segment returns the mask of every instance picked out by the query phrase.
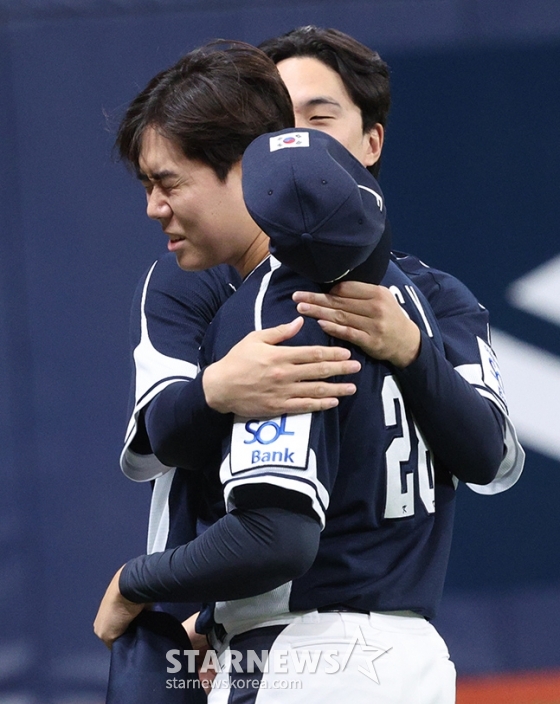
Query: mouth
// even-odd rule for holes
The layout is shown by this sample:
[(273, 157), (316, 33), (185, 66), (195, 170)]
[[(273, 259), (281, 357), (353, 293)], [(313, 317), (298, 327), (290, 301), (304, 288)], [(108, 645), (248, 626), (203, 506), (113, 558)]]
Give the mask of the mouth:
[(168, 247), (167, 247), (169, 251), (175, 251), (180, 248), (181, 244), (185, 239), (184, 237), (174, 234), (166, 233), (169, 238)]

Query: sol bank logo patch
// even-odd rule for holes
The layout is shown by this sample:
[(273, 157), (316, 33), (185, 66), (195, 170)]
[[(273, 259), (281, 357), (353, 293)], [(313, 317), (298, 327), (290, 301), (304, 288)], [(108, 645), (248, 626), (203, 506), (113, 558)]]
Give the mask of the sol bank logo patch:
[(284, 415), (276, 418), (263, 420), (240, 418), (236, 418), (233, 429), (230, 458), (232, 474), (262, 466), (275, 466), (305, 469), (307, 465), (312, 413), (292, 416)]

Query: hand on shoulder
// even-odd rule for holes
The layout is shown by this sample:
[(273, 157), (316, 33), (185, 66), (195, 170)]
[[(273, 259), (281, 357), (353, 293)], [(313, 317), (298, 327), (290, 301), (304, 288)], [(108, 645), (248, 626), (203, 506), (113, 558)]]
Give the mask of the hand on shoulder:
[(420, 331), (417, 325), (409, 319), (389, 289), (383, 286), (350, 281), (346, 281), (335, 285), (327, 295), (303, 291), (296, 292), (293, 297), (299, 313), (316, 319), (326, 333), (356, 345), (372, 358), (389, 362), (400, 368), (404, 368), (414, 361), (419, 354), (421, 339)]

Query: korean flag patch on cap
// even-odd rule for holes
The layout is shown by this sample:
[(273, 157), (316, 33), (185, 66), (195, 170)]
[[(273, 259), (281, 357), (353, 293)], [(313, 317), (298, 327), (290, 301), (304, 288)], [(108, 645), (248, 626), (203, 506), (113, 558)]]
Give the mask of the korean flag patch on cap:
[(286, 148), (305, 147), (309, 147), (309, 132), (293, 132), (291, 133), (285, 133), (269, 138), (270, 148), (270, 152), (274, 152), (278, 150)]

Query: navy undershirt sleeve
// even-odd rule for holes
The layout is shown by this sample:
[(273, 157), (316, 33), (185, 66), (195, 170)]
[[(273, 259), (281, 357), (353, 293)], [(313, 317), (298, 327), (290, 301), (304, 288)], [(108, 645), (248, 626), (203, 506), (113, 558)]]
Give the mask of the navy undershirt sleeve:
[(121, 573), (119, 587), (123, 596), (135, 603), (197, 601), (221, 601), (245, 598), (269, 591), (304, 574), (312, 564), (318, 549), (320, 530), (319, 522), (308, 515), (296, 513), (276, 506), (257, 509), (237, 509), (225, 516), (190, 543), (159, 553), (138, 557), (128, 562)]
[(160, 461), (167, 466), (196, 469), (206, 466), (209, 462), (220, 463), (221, 443), (231, 426), (232, 418), (231, 414), (222, 414), (210, 408), (206, 402), (202, 385), (202, 374), (198, 374), (192, 381), (175, 383), (168, 386), (155, 397), (146, 408), (143, 419), (152, 451)]
[(492, 402), (482, 397), (475, 388), (460, 375), (431, 342), (428, 336), (422, 332), (421, 348), (418, 358), (405, 369), (396, 369), (396, 373), (405, 401), (412, 411), (416, 421), (436, 458), (452, 471), (455, 476), (462, 481), (477, 484), (488, 484), (495, 478), (504, 454), (504, 430), (502, 414)]

